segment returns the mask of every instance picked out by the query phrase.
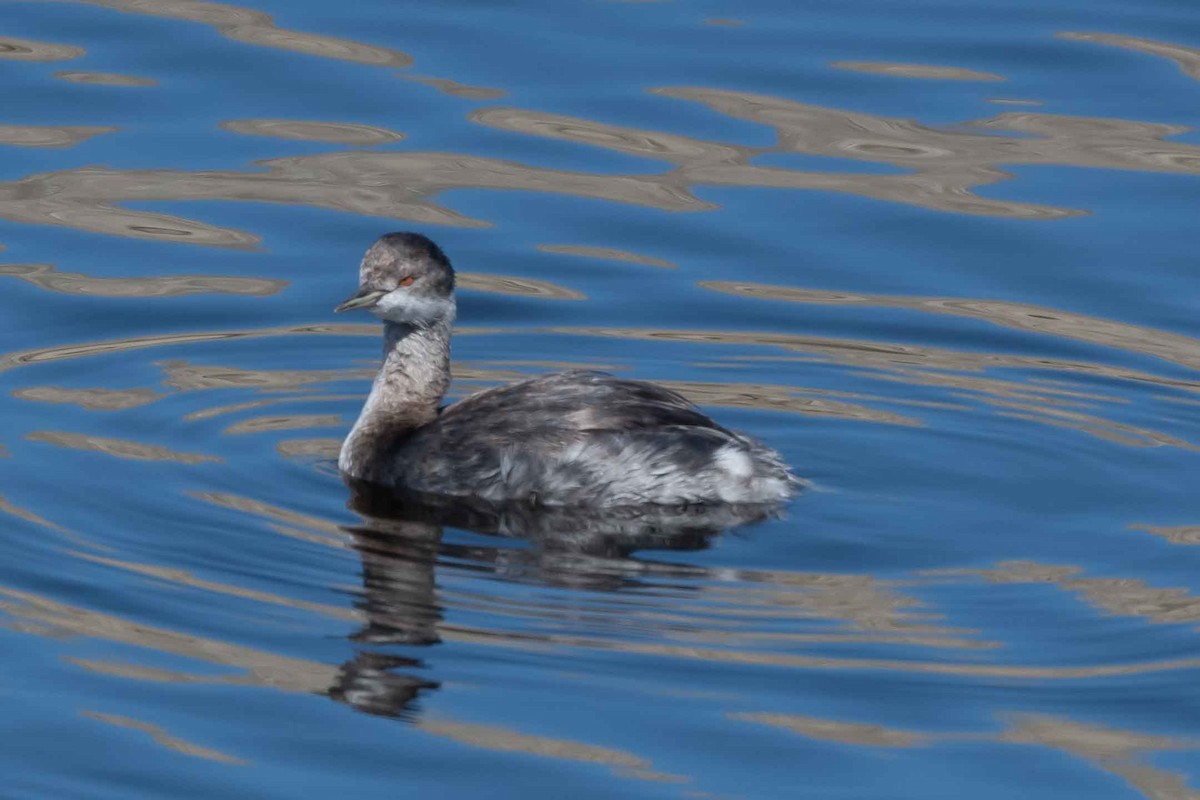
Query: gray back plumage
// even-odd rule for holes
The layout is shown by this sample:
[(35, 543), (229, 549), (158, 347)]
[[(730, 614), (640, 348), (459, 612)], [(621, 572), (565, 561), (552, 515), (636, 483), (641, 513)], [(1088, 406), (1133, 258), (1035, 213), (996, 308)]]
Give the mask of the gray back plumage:
[[(744, 478), (763, 477), (777, 482), (785, 495), (795, 483), (773, 451), (712, 421), (681, 395), (653, 384), (618, 378), (606, 373), (580, 370), (547, 375), (479, 393), (444, 409), (435, 421), (414, 431), (391, 455), (398, 483), (435, 492), (474, 493), (486, 497), (523, 497), (558, 504), (634, 505), (712, 501), (720, 496), (722, 452), (730, 448), (746, 457), (757, 473)], [(722, 502), (764, 502), (748, 490), (744, 500), (732, 496)]]

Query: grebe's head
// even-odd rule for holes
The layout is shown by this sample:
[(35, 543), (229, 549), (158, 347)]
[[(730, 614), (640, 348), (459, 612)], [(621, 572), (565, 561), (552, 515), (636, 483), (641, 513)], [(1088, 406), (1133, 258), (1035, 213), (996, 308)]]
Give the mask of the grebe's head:
[(452, 322), (455, 315), (453, 292), (455, 282), (454, 271), (442, 250), (430, 239), (418, 233), (403, 232), (386, 234), (376, 241), (365, 254), (360, 267), (358, 291), (336, 308), (336, 312), (358, 309), (369, 309), (382, 320), (423, 327)]

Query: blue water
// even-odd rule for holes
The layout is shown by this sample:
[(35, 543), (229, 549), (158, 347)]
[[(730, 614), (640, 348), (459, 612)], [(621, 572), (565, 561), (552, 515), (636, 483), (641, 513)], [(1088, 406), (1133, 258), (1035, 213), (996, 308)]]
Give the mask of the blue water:
[[(254, 7), (178, 0), (84, 0), (0, 5), (0, 316), (0, 699), (0, 796), (7, 798), (445, 797), (910, 798), (1200, 797), (1200, 495), (1193, 487), (1200, 445), (1200, 352), (1194, 211), (1200, 204), (1200, 12), (1189, 2), (759, 2), (417, 3), (256, 0)], [(379, 233), (411, 228), (436, 238), (462, 273), (453, 395), (562, 366), (598, 367), (680, 389), (720, 421), (773, 444), (811, 484), (781, 519), (633, 551), (583, 551), (551, 538), (382, 521), (354, 510), (332, 460), (376, 367), (378, 329), (330, 312), (353, 289), (358, 258)]]

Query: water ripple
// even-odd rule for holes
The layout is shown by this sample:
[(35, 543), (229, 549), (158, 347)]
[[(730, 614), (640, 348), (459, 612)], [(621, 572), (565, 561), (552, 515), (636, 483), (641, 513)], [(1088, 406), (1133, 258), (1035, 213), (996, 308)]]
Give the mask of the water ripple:
[(48, 62), (70, 60), (78, 58), (84, 55), (86, 51), (82, 48), (70, 45), (54, 44), (7, 37), (0, 37), (0, 59), (36, 62)]
[[(435, 783), (456, 796), (553, 793), (570, 784), (600, 795), (725, 796), (963, 794), (996, 781), (1060, 796), (1193, 797), (1200, 595), (1192, 567), (1200, 530), (1187, 479), (1199, 448), (1200, 348), (1192, 319), (1187, 216), (1200, 167), (1186, 79), (1200, 76), (1181, 6), (1113, 16), (1109, 32), (1083, 32), (1095, 11), (1069, 2), (1004, 10), (925, 8), (910, 20), (865, 21), (857, 9), (738, 9), (739, 19), (709, 17), (678, 4), (388, 9), (275, 3), (273, 10), (201, 0), (50, 0), (13, 6), (13, 32), (49, 41), (0, 38), (14, 96), (0, 133), (2, 237), (27, 263), (0, 265), (13, 318), (0, 357), (4, 414), (0, 610), (9, 716), (31, 736), (7, 741), (7, 788), (57, 796), (83, 787), (204, 796), (268, 796), (299, 784), (375, 796)], [(456, 331), (451, 397), (553, 368), (601, 368), (663, 384), (776, 447), (813, 483), (788, 512), (697, 507), (603, 514), (388, 496), (342, 485), (335, 454), (377, 367), (378, 326), (329, 316), (369, 238), (400, 223), (432, 232), (457, 261), (466, 325)]]
[(155, 79), (123, 74), (76, 71), (60, 71), (53, 74), (55, 78), (72, 83), (126, 87), (148, 87), (158, 85)]
[(957, 67), (931, 65), (854, 61), (837, 61), (830, 64), (832, 67), (844, 70), (879, 74), (898, 77), (939, 80), (1000, 82), (1006, 80), (1002, 75)]
[(93, 277), (79, 273), (58, 271), (52, 264), (0, 264), (0, 276), (13, 276), (46, 290), (70, 294), (105, 297), (171, 297), (195, 294), (222, 294), (264, 296), (276, 294), (288, 286), (288, 282), (270, 279), (195, 275), (149, 276), (133, 278)]
[(46, 0), (51, 2), (80, 3), (123, 12), (194, 22), (214, 27), (221, 35), (233, 40), (270, 48), (276, 48), (316, 56), (378, 66), (405, 67), (412, 63), (411, 57), (399, 51), (358, 42), (277, 27), (269, 14), (247, 8), (202, 0)]

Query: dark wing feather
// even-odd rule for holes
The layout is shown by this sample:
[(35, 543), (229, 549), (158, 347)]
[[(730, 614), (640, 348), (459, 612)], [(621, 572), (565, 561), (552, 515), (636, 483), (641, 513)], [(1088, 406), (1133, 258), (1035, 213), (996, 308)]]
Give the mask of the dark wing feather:
[(725, 431), (679, 394), (651, 383), (623, 379), (598, 371), (573, 370), (541, 376), (517, 383), (480, 392), (444, 409), (435, 426), (455, 427), (459, 419), (468, 420), (473, 429), (478, 430), (481, 425), (512, 437), (545, 433), (550, 429), (556, 429), (563, 434), (582, 431), (625, 431), (672, 426), (694, 426)]
[(649, 383), (620, 379), (603, 372), (577, 370), (540, 376), (530, 380), (482, 391), (443, 409), (438, 418), (398, 444), (394, 457), (403, 481), (415, 486), (448, 485), (462, 481), (462, 476), (495, 474), (500, 468), (504, 454), (515, 450), (537, 459), (550, 459), (563, 447), (586, 436), (633, 435), (665, 430), (690, 430), (702, 435), (695, 440), (711, 449), (710, 437), (726, 441), (735, 435), (717, 425), (682, 396)]

